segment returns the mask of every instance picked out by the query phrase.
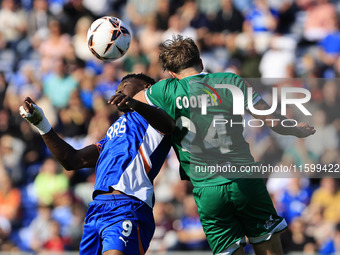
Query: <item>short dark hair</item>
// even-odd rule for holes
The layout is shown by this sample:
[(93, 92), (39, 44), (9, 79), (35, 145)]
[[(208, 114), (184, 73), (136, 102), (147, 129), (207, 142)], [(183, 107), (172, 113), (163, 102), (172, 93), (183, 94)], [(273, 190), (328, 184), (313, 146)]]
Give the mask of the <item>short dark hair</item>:
[(156, 83), (154, 79), (149, 76), (145, 75), (147, 74), (140, 73), (136, 74), (132, 73), (134, 74), (128, 74), (124, 76), (121, 80), (122, 83), (123, 81), (128, 79), (133, 78), (139, 79), (144, 81), (151, 85), (155, 84)]
[(167, 70), (171, 71), (175, 73), (179, 73), (186, 68), (199, 66), (201, 62), (199, 50), (193, 39), (189, 38), (185, 38), (181, 35), (176, 35), (171, 39), (169, 39), (160, 44), (160, 53), (159, 57), (163, 70)]

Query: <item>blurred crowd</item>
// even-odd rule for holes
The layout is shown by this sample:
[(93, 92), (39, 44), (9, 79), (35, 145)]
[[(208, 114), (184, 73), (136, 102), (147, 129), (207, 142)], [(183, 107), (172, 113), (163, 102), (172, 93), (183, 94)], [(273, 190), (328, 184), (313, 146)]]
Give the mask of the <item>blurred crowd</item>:
[[(192, 37), (199, 46), (206, 72), (231, 72), (260, 81), (257, 88), (263, 97), (270, 102), (271, 87), (287, 86), (305, 88), (311, 91), (312, 97), (306, 106), (313, 116), (305, 116), (296, 108), (292, 107), (286, 112), (289, 118), (305, 121), (315, 126), (317, 133), (310, 138), (300, 139), (276, 135), (266, 127), (246, 129), (245, 136), (250, 145), (255, 159), (269, 165), (340, 164), (339, 146), (340, 124), (340, 93), (338, 79), (340, 72), (340, 33), (339, 26), (340, 2), (334, 0), (130, 0), (1, 0), (0, 26), (0, 251), (77, 251), (82, 233), (82, 224), (94, 185), (95, 174), (93, 168), (66, 172), (53, 158), (36, 131), (18, 115), (18, 109), (24, 97), (29, 96), (42, 107), (51, 124), (60, 135), (76, 149), (98, 141), (105, 136), (107, 128), (118, 118), (117, 110), (105, 102), (113, 95), (120, 80), (126, 73), (145, 73), (157, 80), (169, 77), (161, 70), (158, 60), (158, 44), (176, 34)], [(278, 177), (274, 175), (265, 176), (269, 192), (278, 211), (289, 222), (289, 229), (282, 234), (283, 249), (287, 253), (297, 251), (309, 253), (332, 254), (340, 251), (340, 179), (327, 176), (327, 170), (324, 175), (317, 178), (307, 175)], [(197, 213), (197, 209), (191, 194), (192, 188), (189, 182), (179, 181), (178, 162), (172, 151), (155, 181), (156, 202), (154, 211), (157, 228), (150, 248), (149, 255), (169, 250), (209, 250)], [(104, 15), (119, 16), (128, 26), (134, 36), (129, 50), (122, 59), (111, 63), (104, 63), (94, 58), (88, 49), (86, 35), (91, 22)], [(251, 248), (247, 245), (247, 252), (251, 253)]]

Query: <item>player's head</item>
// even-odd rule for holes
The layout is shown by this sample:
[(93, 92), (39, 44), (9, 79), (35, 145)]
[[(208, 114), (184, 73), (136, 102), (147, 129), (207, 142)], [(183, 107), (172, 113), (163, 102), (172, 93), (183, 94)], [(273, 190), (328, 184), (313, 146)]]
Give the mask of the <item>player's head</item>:
[[(128, 96), (133, 98), (136, 94), (142, 90), (146, 89), (153, 85), (156, 81), (154, 79), (142, 73), (138, 73), (140, 74), (129, 74), (123, 77), (120, 84), (119, 84), (117, 88), (116, 93), (123, 93)], [(122, 108), (117, 108), (121, 111), (126, 112), (127, 110), (128, 109)]]
[(129, 74), (123, 77), (120, 84), (119, 84), (117, 88), (116, 93), (123, 93), (131, 97), (135, 95), (140, 91), (146, 89), (155, 83), (154, 79), (142, 73), (138, 73), (140, 74)]
[(194, 41), (190, 38), (185, 38), (180, 35), (176, 35), (171, 39), (167, 40), (160, 45), (160, 53), (159, 57), (163, 70), (167, 70), (171, 73), (180, 74), (184, 70), (189, 68), (193, 68), (201, 72), (203, 68), (202, 62), (200, 57), (200, 53), (198, 48)]

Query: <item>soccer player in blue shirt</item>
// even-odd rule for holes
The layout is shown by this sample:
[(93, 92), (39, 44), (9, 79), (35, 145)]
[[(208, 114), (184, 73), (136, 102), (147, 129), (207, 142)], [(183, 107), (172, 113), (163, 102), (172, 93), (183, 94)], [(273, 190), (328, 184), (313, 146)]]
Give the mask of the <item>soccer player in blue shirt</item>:
[[(170, 149), (170, 138), (162, 133), (170, 133), (174, 124), (168, 115), (156, 108), (132, 100), (123, 108), (117, 108), (125, 113), (108, 129), (106, 136), (101, 141), (77, 150), (60, 138), (50, 125), (41, 108), (34, 103), (30, 98), (26, 98), (20, 108), (20, 114), (28, 121), (38, 129), (44, 141), (54, 157), (63, 165), (66, 170), (73, 170), (88, 167), (96, 167), (96, 180), (93, 195), (94, 200), (90, 203), (85, 219), (84, 231), (80, 247), (80, 254), (87, 255), (101, 254), (108, 255), (142, 255), (147, 250), (155, 229), (152, 209), (154, 202), (153, 180), (159, 171)], [(117, 89), (117, 93), (123, 93), (132, 97), (138, 92), (151, 86), (155, 81), (151, 78), (143, 74), (131, 74), (124, 77)], [(149, 115), (157, 114), (157, 121), (151, 126), (138, 112), (147, 111)]]

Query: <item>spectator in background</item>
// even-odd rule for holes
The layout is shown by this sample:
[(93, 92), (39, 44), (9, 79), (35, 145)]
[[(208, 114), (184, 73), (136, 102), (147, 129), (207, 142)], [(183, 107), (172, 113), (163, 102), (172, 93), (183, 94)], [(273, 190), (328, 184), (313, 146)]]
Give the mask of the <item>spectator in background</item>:
[[(77, 202), (72, 204), (72, 218), (71, 223), (69, 226), (68, 232), (68, 236), (70, 240), (69, 247), (70, 250), (79, 250), (80, 242), (82, 237), (84, 226), (84, 220), (86, 212), (86, 207), (78, 201), (75, 201)], [(93, 187), (89, 189), (93, 191)]]
[(262, 57), (256, 50), (254, 40), (251, 36), (243, 34), (242, 35), (238, 34), (235, 37), (235, 43), (236, 47), (234, 52), (232, 52), (232, 58), (234, 59), (238, 59), (241, 64), (240, 69), (240, 73), (242, 77), (249, 78), (257, 78), (261, 77), (261, 74), (259, 69), (259, 65), (261, 61)]
[[(10, 180), (13, 182), (14, 186), (18, 185), (23, 182), (24, 172), (23, 174), (22, 164), (21, 166), (23, 154), (25, 150), (25, 145), (22, 140), (19, 139), (5, 133), (0, 139), (0, 153), (1, 157), (0, 159), (8, 175)], [(3, 193), (6, 194), (7, 190)]]
[(334, 65), (336, 61), (336, 60), (340, 55), (340, 31), (338, 30), (337, 30), (329, 34), (323, 39), (320, 41), (319, 45), (320, 45), (319, 49), (319, 53), (320, 59), (325, 66), (326, 64), (326, 67), (330, 67)]
[[(209, 33), (205, 33), (203, 45), (203, 51), (206, 46), (208, 51), (214, 47), (218, 47), (222, 49), (226, 48), (225, 49), (232, 54), (236, 51), (236, 37), (242, 30), (243, 23), (244, 19), (242, 14), (233, 6), (233, 2), (230, 0), (220, 0), (221, 6), (221, 10), (218, 11), (217, 14), (208, 16), (209, 20)], [(216, 54), (217, 56), (221, 54), (221, 52)]]
[[(146, 35), (143, 33), (148, 33), (152, 31), (141, 30), (139, 38), (140, 37), (142, 41), (141, 43), (136, 39), (131, 42), (130, 47), (123, 61), (123, 65), (124, 69), (128, 72), (133, 72), (135, 66), (139, 64), (144, 66), (147, 67), (149, 66), (149, 60), (146, 55), (145, 53), (147, 52), (151, 53), (151, 50), (155, 50), (156, 49), (152, 46), (158, 47), (158, 43), (160, 42), (160, 39), (155, 33), (152, 37), (151, 33), (150, 35)], [(154, 44), (157, 43), (157, 46)]]
[(71, 228), (73, 221), (74, 215), (73, 217), (72, 205), (77, 203), (76, 202), (73, 198), (72, 194), (68, 191), (61, 193), (57, 193), (54, 198), (53, 205), (52, 213), (51, 215), (53, 220), (57, 221), (59, 225), (60, 231), (60, 235), (63, 237), (68, 237), (70, 232), (71, 232)]
[(49, 22), (49, 36), (41, 43), (39, 47), (39, 51), (41, 58), (41, 70), (44, 75), (52, 71), (56, 61), (58, 61), (64, 57), (66, 52), (65, 51), (71, 43), (70, 36), (62, 32), (60, 21), (54, 19)]
[(267, 141), (267, 145), (262, 155), (262, 161), (264, 165), (276, 165), (281, 159), (283, 154), (283, 150), (282, 149), (278, 144), (276, 139), (270, 136)]
[(288, 37), (280, 36), (275, 36), (270, 39), (270, 46), (269, 50), (264, 53), (259, 66), (260, 74), (261, 72), (262, 82), (266, 85), (272, 85), (274, 81), (279, 81), (283, 78), (293, 78), (290, 71), (291, 66), (295, 63), (295, 49), (296, 45), (295, 40)]
[(323, 99), (320, 107), (326, 114), (326, 124), (332, 124), (336, 129), (339, 135), (340, 129), (340, 122), (339, 124), (340, 116), (340, 111), (337, 109), (340, 109), (340, 103), (339, 99), (338, 101), (340, 89), (339, 91), (339, 85), (336, 80), (330, 79), (323, 84), (322, 91)]
[(181, 18), (183, 25), (183, 26), (193, 28), (195, 29), (197, 34), (197, 39), (195, 40), (199, 41), (202, 40), (205, 35), (206, 35), (208, 31), (208, 27), (209, 23), (207, 18), (205, 14), (201, 11), (197, 5), (195, 0), (186, 0), (183, 6), (182, 6), (180, 10)]
[(14, 187), (13, 188), (12, 180), (11, 180), (9, 175), (4, 171), (0, 171), (0, 217), (5, 219), (9, 222), (13, 224), (13, 223), (17, 223), (19, 220), (19, 212), (21, 199), (21, 195), (20, 190)]
[(244, 26), (245, 26), (243, 31), (252, 33), (267, 32), (274, 32), (277, 26), (278, 12), (270, 7), (267, 0), (255, 0), (252, 7), (250, 8), (246, 14), (246, 18)]
[(94, 95), (93, 92), (95, 85), (95, 76), (90, 72), (89, 71), (85, 71), (81, 80), (80, 79), (79, 88), (79, 95), (81, 99), (82, 104), (89, 110), (91, 111), (93, 108)]
[(175, 228), (177, 232), (178, 238), (178, 250), (209, 250), (209, 246), (201, 224), (197, 209), (193, 196), (188, 196), (184, 198), (184, 215), (175, 224)]
[[(92, 18), (93, 20), (99, 17), (95, 16), (92, 12), (90, 8), (89, 10), (86, 6), (84, 6), (83, 0), (72, 0), (66, 1), (64, 0), (65, 1), (64, 6), (63, 4), (61, 15), (56, 15), (61, 18), (60, 19), (63, 28), (65, 32), (72, 36), (75, 34), (75, 30), (77, 22), (83, 17), (87, 16)], [(62, 0), (56, 0), (59, 1), (64, 1)], [(92, 3), (96, 3), (98, 2), (94, 2)]]
[(32, 38), (37, 36), (40, 40), (46, 39), (49, 33), (49, 23), (50, 21), (53, 17), (52, 13), (49, 11), (48, 6), (48, 1), (46, 0), (34, 0), (33, 3), (33, 9), (29, 12), (28, 13), (27, 21), (28, 27), (28, 35), (31, 39)]
[(317, 249), (314, 238), (306, 235), (305, 228), (305, 223), (304, 223), (302, 218), (298, 217), (293, 219), (293, 220), (290, 224), (287, 230), (282, 233), (281, 236), (283, 251), (286, 255), (287, 254), (291, 252), (301, 252), (310, 254), (314, 254), (317, 250)]
[[(14, 109), (17, 108), (20, 101), (20, 99), (19, 95), (9, 89), (8, 88), (6, 95), (4, 103), (5, 108), (9, 111), (9, 121), (8, 128), (9, 126), (8, 134), (12, 135), (15, 139), (21, 136), (19, 127), (22, 120), (18, 119), (17, 111)], [(17, 149), (19, 147), (20, 141), (19, 140), (18, 145)]]
[(87, 127), (89, 120), (89, 111), (85, 108), (80, 99), (79, 92), (76, 90), (71, 93), (67, 107), (60, 110), (59, 115), (61, 123), (61, 133), (66, 137), (70, 137), (85, 136), (87, 132)]
[[(161, 38), (162, 34), (161, 31), (157, 30), (157, 21), (155, 17), (151, 16), (146, 19), (145, 25), (140, 31), (138, 35), (138, 40), (133, 43), (134, 44), (134, 48), (138, 48), (138, 43), (140, 47), (139, 54), (140, 56), (143, 52), (144, 54), (144, 58), (146, 58), (145, 54), (149, 56), (155, 54), (154, 52), (156, 51), (157, 59), (158, 60), (157, 50), (159, 45), (161, 42)], [(129, 54), (131, 49), (131, 47), (127, 53), (129, 57)], [(129, 69), (125, 69), (129, 72), (130, 72)]]
[(78, 5), (82, 3), (82, 4), (86, 9), (91, 11), (96, 17), (100, 17), (108, 15), (108, 13), (112, 13), (112, 11), (113, 11), (111, 7), (112, 5), (112, 1), (106, 0), (93, 1), (91, 0), (80, 0), (82, 1), (77, 0), (73, 0), (73, 2), (77, 2), (78, 4)]
[(83, 77), (85, 70), (85, 62), (76, 55), (76, 51), (74, 46), (75, 45), (71, 44), (65, 49), (65, 56), (63, 59), (65, 60), (66, 64), (67, 73), (68, 73), (79, 83), (80, 81)]
[(308, 151), (314, 155), (318, 160), (322, 162), (322, 157), (327, 153), (333, 157), (333, 160), (329, 160), (332, 162), (334, 161), (334, 157), (336, 157), (339, 144), (339, 138), (336, 130), (334, 126), (330, 124), (327, 124), (326, 119), (326, 113), (321, 109), (314, 112), (312, 117), (313, 119), (313, 123), (315, 127), (318, 131), (315, 136), (305, 139), (305, 143)]
[(154, 0), (141, 1), (139, 0), (127, 0), (127, 4), (126, 9), (127, 14), (130, 19), (131, 23), (131, 27), (135, 29), (135, 32), (138, 32), (140, 28), (144, 25), (145, 19), (153, 14), (156, 10), (158, 1)]
[(170, 2), (172, 1), (166, 0), (161, 0), (157, 1), (157, 8), (155, 13), (155, 17), (156, 29), (160, 32), (167, 30), (168, 26), (168, 21), (170, 17)]
[(291, 178), (286, 189), (283, 194), (282, 198), (279, 202), (280, 206), (279, 205), (279, 210), (284, 218), (285, 218), (288, 224), (294, 221), (295, 218), (300, 217), (308, 205), (310, 200), (310, 191), (308, 190), (308, 186), (309, 182), (307, 180), (307, 183), (300, 179), (302, 178), (300, 177), (296, 178)]
[(8, 248), (12, 246), (13, 245), (9, 241), (12, 229), (11, 228), (11, 223), (5, 218), (1, 216), (0, 217), (0, 251), (7, 251), (11, 250)]
[(117, 119), (118, 119), (118, 116), (117, 109), (113, 109), (107, 105), (103, 98), (99, 97), (96, 97), (93, 103), (93, 107), (94, 113), (89, 123), (87, 135), (85, 139), (84, 145), (93, 143), (99, 140), (103, 137), (104, 137), (111, 123)]
[(60, 225), (57, 221), (53, 220), (49, 220), (47, 227), (50, 233), (49, 237), (44, 244), (42, 248), (42, 251), (51, 252), (62, 252), (66, 250), (70, 240), (61, 236), (60, 231)]
[(57, 16), (61, 15), (63, 10), (63, 6), (65, 5), (67, 1), (65, 0), (48, 0), (49, 5), (49, 9), (53, 15)]
[(221, 4), (221, 8), (217, 13), (215, 17), (210, 21), (210, 25), (209, 26), (210, 30), (218, 35), (220, 33), (226, 34), (227, 33), (237, 33), (242, 32), (242, 27), (244, 19), (243, 14), (234, 7), (233, 2), (232, 0), (220, 0)]
[(173, 228), (173, 220), (171, 214), (173, 210), (171, 203), (157, 202), (154, 207), (153, 211), (154, 211), (155, 224), (156, 226), (155, 233), (150, 244), (149, 251), (153, 254), (158, 254), (173, 249), (177, 241), (177, 236)]
[(10, 117), (10, 114), (8, 109), (6, 108), (0, 110), (0, 137), (9, 133), (10, 125), (9, 121)]
[(37, 68), (33, 65), (30, 63), (24, 63), (15, 74), (13, 74), (11, 81), (10, 79), (10, 84), (8, 88), (10, 93), (14, 93), (14, 94), (18, 95), (19, 98), (24, 98), (27, 94), (31, 95), (35, 98), (40, 98), (42, 95), (42, 85), (39, 74), (37, 72)]
[(21, 122), (20, 124), (21, 140), (26, 144), (25, 150), (23, 154), (23, 164), (25, 180), (23, 181), (26, 183), (33, 181), (35, 177), (39, 170), (38, 170), (41, 162), (44, 158), (45, 154), (44, 151), (44, 147), (42, 141), (37, 132), (33, 131), (30, 127), (26, 122)]
[(23, 238), (28, 240), (28, 245), (33, 251), (37, 251), (41, 250), (45, 242), (49, 239), (50, 233), (48, 228), (47, 227), (51, 218), (51, 207), (44, 204), (39, 204), (38, 209), (37, 215), (33, 220), (28, 227), (27, 231), (24, 235)]
[[(3, 110), (4, 106), (4, 101), (6, 93), (8, 87), (8, 83), (5, 77), (5, 76), (4, 72), (0, 72), (0, 110)], [(0, 134), (1, 132), (1, 127), (0, 129)]]
[(324, 247), (324, 249), (320, 251), (322, 255), (323, 254), (338, 254), (340, 251), (340, 223), (337, 223), (334, 228), (333, 236), (328, 245)]
[(15, 0), (3, 0), (1, 3), (0, 16), (1, 32), (7, 45), (6, 47), (16, 51), (18, 42), (21, 40), (27, 30), (27, 24), (25, 20), (25, 15), (22, 9), (20, 9)]
[(47, 75), (43, 80), (43, 91), (50, 101), (55, 108), (60, 109), (65, 108), (68, 104), (71, 95), (73, 91), (77, 89), (78, 85), (78, 82), (73, 75), (68, 72), (67, 68), (66, 59), (56, 59), (53, 63), (54, 67), (53, 69), (54, 71)]
[[(314, 164), (318, 162), (318, 157), (315, 155), (309, 150), (308, 149), (304, 140), (295, 140), (292, 146), (287, 147), (284, 152), (282, 158), (286, 158), (291, 160), (293, 164), (299, 165), (310, 164)], [(312, 174), (308, 177), (312, 177), (313, 173), (309, 173), (307, 174)]]
[(306, 19), (304, 24), (304, 28), (303, 37), (307, 42), (314, 43), (319, 41), (325, 38), (329, 34), (335, 32), (337, 29), (337, 14), (335, 6), (327, 0), (312, 0), (306, 10)]
[(174, 34), (180, 34), (186, 37), (189, 37), (196, 41), (198, 37), (197, 31), (193, 28), (187, 23), (185, 23), (182, 16), (180, 12), (177, 12), (169, 18), (168, 23), (168, 29), (163, 33), (162, 37), (162, 41), (164, 41), (168, 39), (171, 39)]
[(191, 183), (184, 182), (180, 180), (179, 180), (172, 185), (172, 190), (173, 198), (171, 201), (174, 207), (173, 216), (176, 220), (180, 218), (185, 214), (185, 210), (184, 206), (185, 202), (185, 198), (190, 194), (191, 195), (192, 186)]
[[(292, 0), (285, 0), (281, 1), (274, 1), (276, 4), (276, 9), (277, 9), (279, 13), (277, 29), (277, 33), (282, 34), (292, 34), (294, 30), (296, 22), (299, 9), (296, 4), (296, 1)], [(269, 1), (272, 3), (273, 1)]]
[(93, 57), (92, 53), (89, 51), (87, 39), (87, 33), (90, 26), (93, 21), (91, 17), (87, 16), (83, 17), (82, 17), (77, 21), (75, 29), (75, 33), (72, 38), (72, 43), (74, 46), (75, 52), (77, 57), (86, 62), (87, 61)]
[(56, 195), (62, 193), (66, 192), (68, 188), (68, 179), (64, 173), (59, 173), (59, 167), (56, 161), (51, 158), (47, 158), (42, 165), (38, 174), (34, 182), (34, 188), (39, 202), (47, 206), (51, 206)]
[(95, 96), (99, 96), (103, 98), (104, 100), (108, 101), (112, 95), (114, 95), (116, 91), (119, 81), (118, 76), (119, 78), (119, 73), (117, 68), (117, 64), (113, 62), (108, 62), (104, 64), (104, 65), (102, 74), (97, 77), (97, 80), (95, 86), (94, 92)]
[(318, 254), (322, 255), (337, 254), (337, 253), (334, 241), (335, 241), (334, 238), (336, 234), (336, 226), (334, 226), (330, 224), (327, 225), (327, 226), (323, 228), (323, 230), (325, 233), (325, 235), (321, 237), (320, 236), (320, 240), (317, 240), (319, 244)]
[(335, 77), (338, 78), (340, 77), (340, 56), (336, 61), (333, 68), (334, 68)]
[[(96, 176), (93, 172), (87, 177), (86, 181), (81, 182), (75, 185), (74, 190), (74, 195), (81, 201), (83, 205), (87, 207), (88, 205), (92, 200), (92, 190), (94, 190), (95, 180)], [(72, 223), (75, 224), (79, 220), (79, 216), (78, 205), (76, 205), (77, 212), (76, 215), (76, 220)], [(80, 240), (82, 236), (83, 229), (83, 227), (80, 232)], [(83, 221), (85, 217), (82, 217), (82, 223)], [(74, 229), (72, 227), (72, 234)], [(77, 244), (79, 247), (80, 242)], [(82, 211), (86, 213), (86, 210)], [(83, 226), (83, 225), (84, 224), (80, 225)]]
[(49, 11), (48, 6), (49, 4), (47, 0), (33, 0), (33, 9), (27, 13), (27, 21), (28, 31), (27, 38), (29, 45), (27, 50), (34, 50), (30, 52), (26, 52), (26, 58), (30, 58), (34, 57), (34, 53), (39, 47), (40, 43), (48, 38), (50, 32), (49, 29), (49, 23), (53, 18), (53, 14)]
[(319, 209), (322, 213), (323, 218), (326, 222), (330, 223), (334, 223), (339, 222), (340, 218), (340, 192), (338, 182), (338, 180), (330, 177), (323, 177), (320, 183), (320, 188), (316, 189), (311, 198), (310, 207), (320, 208)]
[[(170, 152), (166, 161), (165, 161), (157, 178), (155, 181), (155, 200), (164, 203), (170, 202), (175, 196), (174, 192), (175, 194), (177, 191), (177, 189), (173, 189), (174, 186), (177, 186), (180, 181), (180, 177), (178, 175), (177, 171), (178, 167), (177, 158), (174, 151), (170, 151)], [(179, 191), (180, 195), (184, 195), (184, 197), (187, 191), (185, 185), (178, 185), (184, 188), (183, 193)]]
[(253, 6), (246, 12), (245, 16), (245, 20), (243, 24), (243, 31), (247, 34), (254, 36), (255, 47), (257, 51), (263, 53), (268, 46), (270, 41), (271, 36), (275, 31), (277, 27), (278, 16), (278, 12), (270, 7), (267, 0), (254, 0)]

